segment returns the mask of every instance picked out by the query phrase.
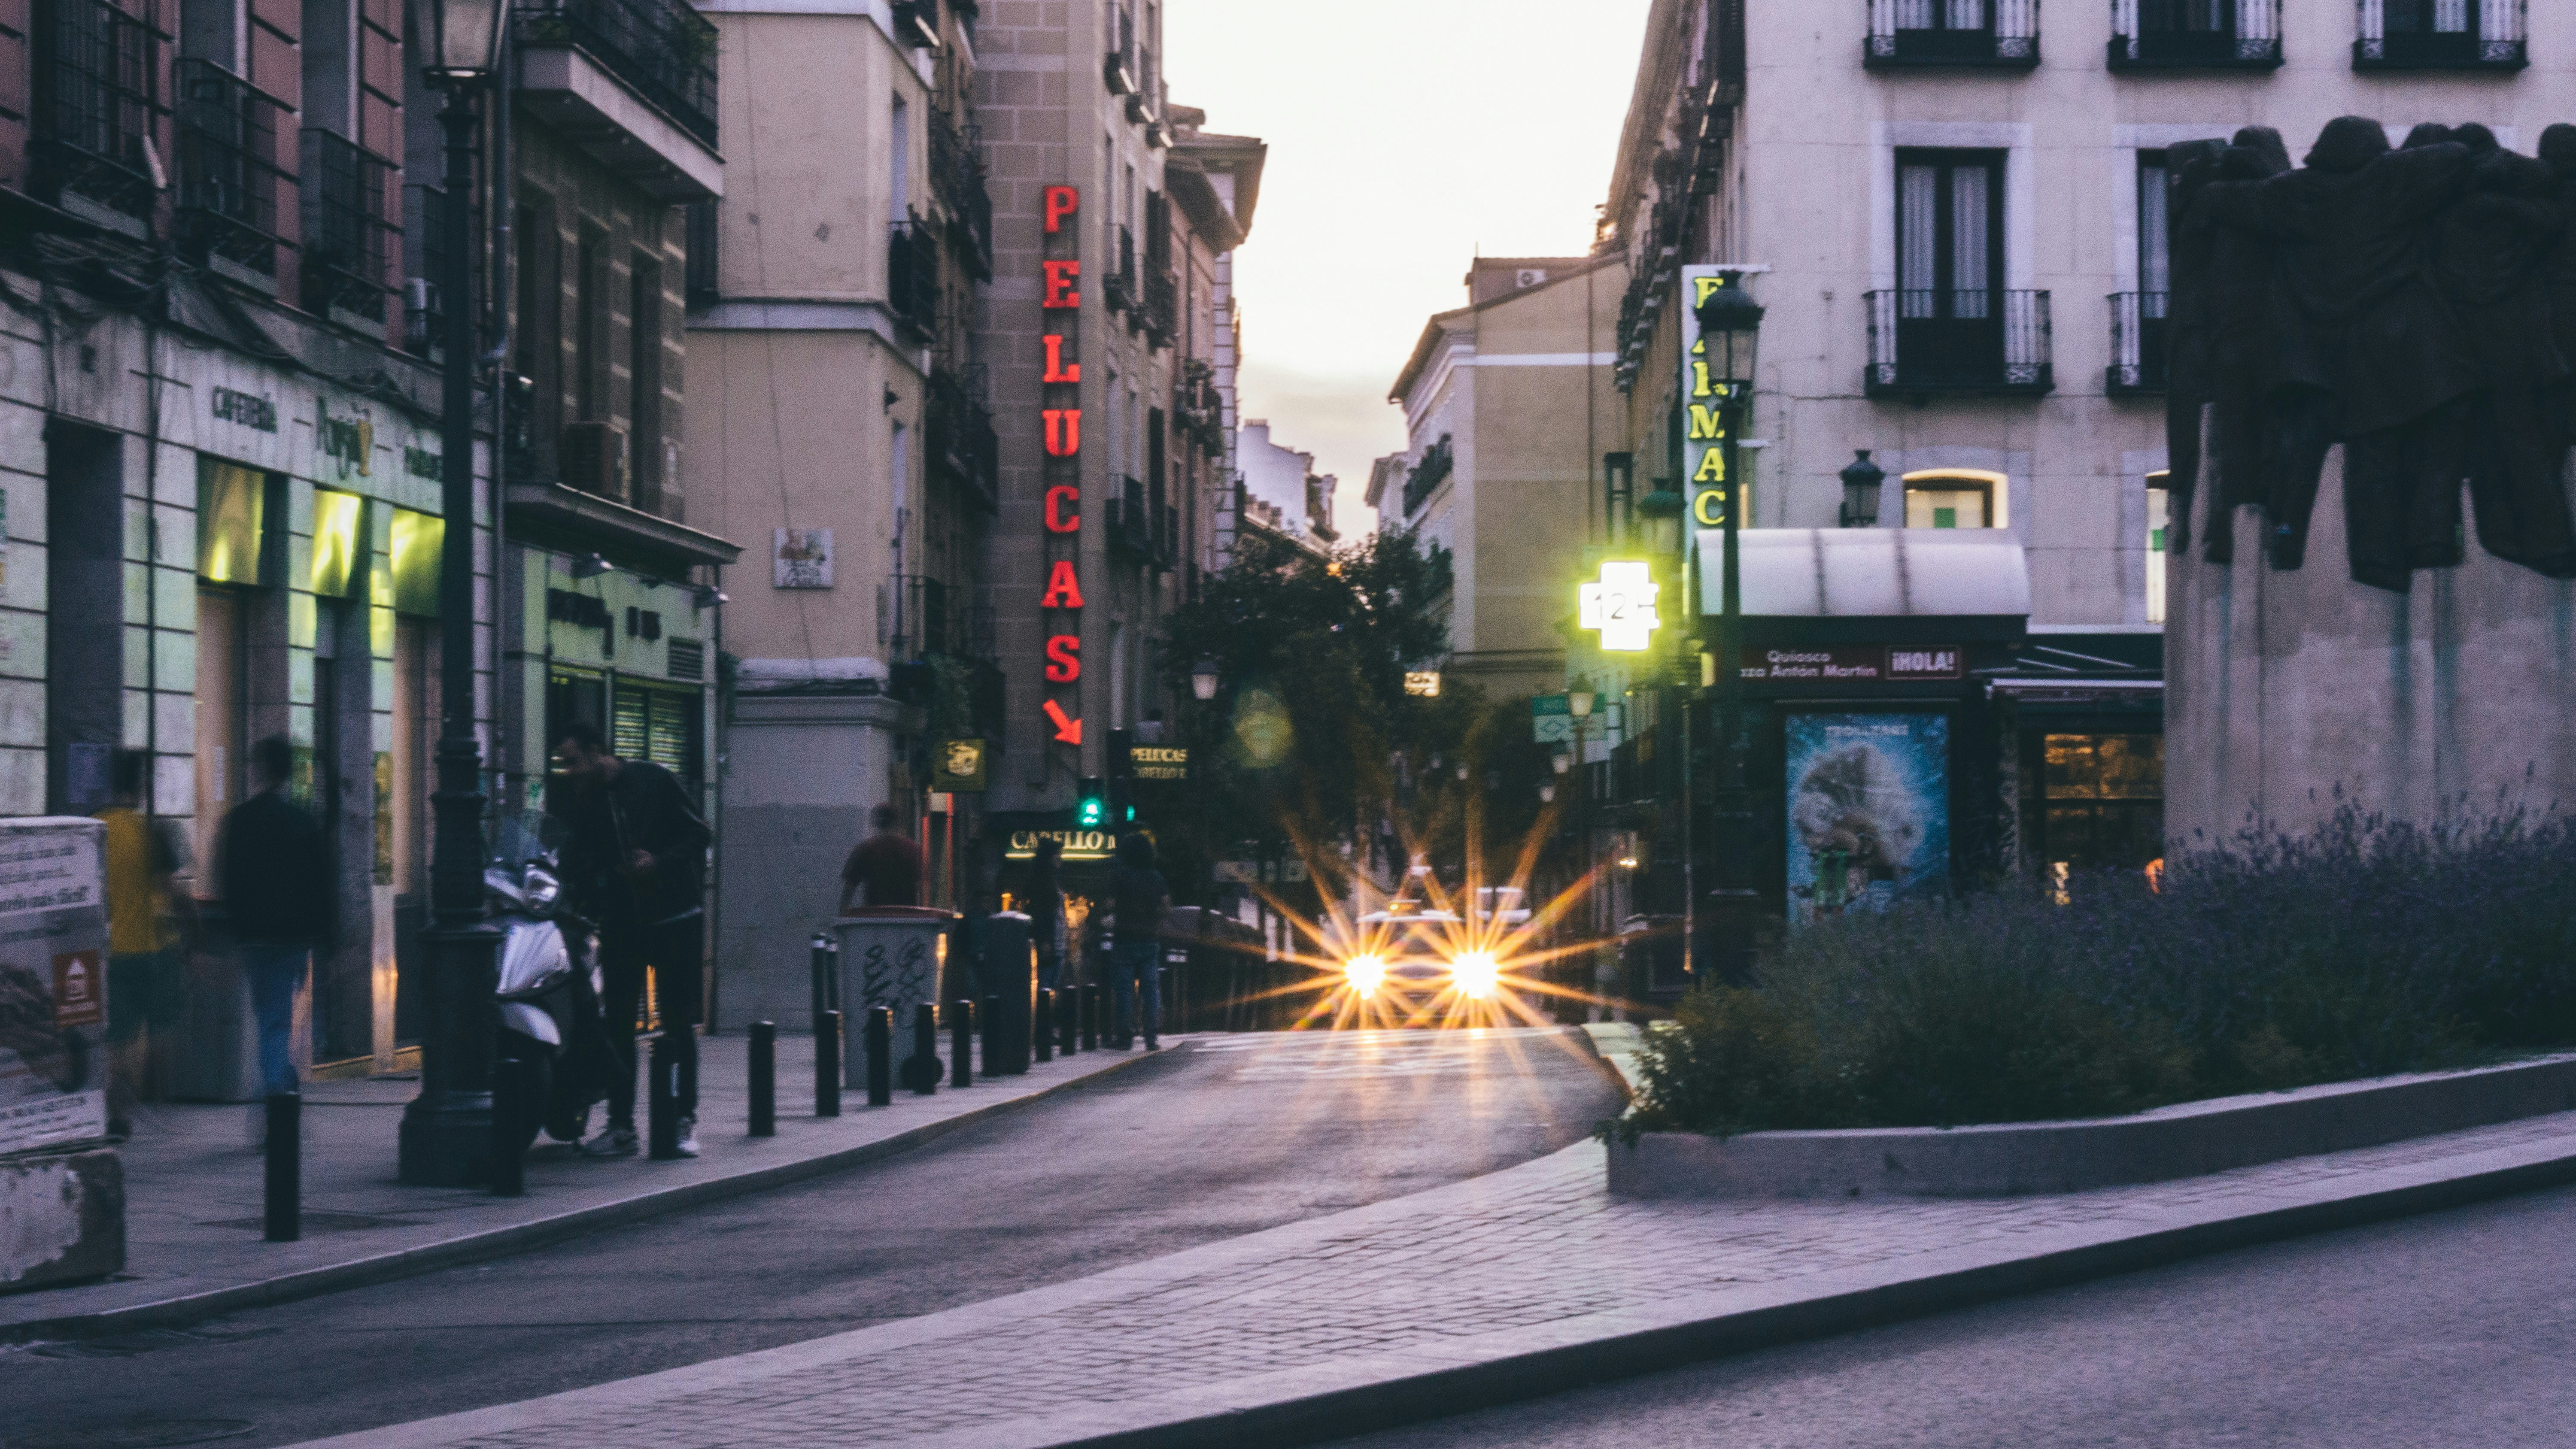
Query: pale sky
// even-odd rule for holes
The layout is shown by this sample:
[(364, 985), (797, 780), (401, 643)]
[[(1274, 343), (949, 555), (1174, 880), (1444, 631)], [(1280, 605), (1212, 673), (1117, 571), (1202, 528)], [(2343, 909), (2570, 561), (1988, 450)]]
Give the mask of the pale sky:
[(1204, 108), (1210, 132), (1259, 136), (1270, 145), (1253, 233), (1236, 258), (1237, 297), (1244, 316), (1243, 417), (1272, 421), (1275, 441), (1317, 454), (1317, 471), (1339, 475), (1337, 522), (1346, 537), (1374, 523), (1360, 502), (1372, 459), (1405, 446), (1402, 412), (1384, 400), (1429, 315), (1465, 304), (1463, 279), (1474, 256), (1580, 255), (1588, 251), (1639, 57), (1647, 0), (1308, 0), (1292, 6), (1241, 0), (1166, 0), (1165, 30), (1172, 103)]

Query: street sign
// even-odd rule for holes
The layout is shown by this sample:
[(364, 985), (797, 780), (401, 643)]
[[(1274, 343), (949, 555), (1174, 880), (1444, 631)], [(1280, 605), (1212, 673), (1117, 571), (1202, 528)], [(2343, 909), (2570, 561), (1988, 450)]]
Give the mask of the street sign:
[(1541, 744), (1566, 743), (1575, 740), (1576, 734), (1569, 698), (1562, 694), (1535, 696), (1531, 702), (1534, 741)]

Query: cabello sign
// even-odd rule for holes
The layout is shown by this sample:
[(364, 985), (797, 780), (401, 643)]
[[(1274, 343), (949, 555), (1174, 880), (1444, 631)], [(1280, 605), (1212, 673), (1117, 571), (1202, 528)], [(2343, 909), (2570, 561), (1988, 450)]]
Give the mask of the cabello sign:
[[(1064, 396), (1059, 390), (1077, 387), (1082, 379), (1081, 362), (1068, 359), (1066, 323), (1077, 322), (1081, 303), (1081, 261), (1075, 257), (1043, 257), (1040, 262), (1043, 368), (1043, 525), (1051, 539), (1062, 541), (1063, 553), (1048, 560), (1047, 582), (1039, 604), (1045, 633), (1043, 677), (1049, 686), (1076, 686), (1082, 675), (1080, 616), (1084, 603), (1079, 577), (1079, 532), (1082, 520), (1079, 460), (1082, 438), (1079, 393)], [(1066, 224), (1079, 210), (1079, 188), (1054, 184), (1043, 191), (1042, 220), (1046, 251), (1073, 240)], [(1083, 738), (1078, 689), (1070, 694), (1072, 712), (1050, 692), (1042, 704), (1056, 742), (1079, 747)]]

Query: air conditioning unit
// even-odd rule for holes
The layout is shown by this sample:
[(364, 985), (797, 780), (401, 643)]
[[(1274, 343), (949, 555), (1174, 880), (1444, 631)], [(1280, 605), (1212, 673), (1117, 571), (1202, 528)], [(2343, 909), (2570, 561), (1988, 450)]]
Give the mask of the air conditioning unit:
[(561, 431), (558, 448), (559, 475), (564, 485), (623, 503), (629, 501), (628, 465), (625, 433), (606, 422), (587, 421), (565, 424)]

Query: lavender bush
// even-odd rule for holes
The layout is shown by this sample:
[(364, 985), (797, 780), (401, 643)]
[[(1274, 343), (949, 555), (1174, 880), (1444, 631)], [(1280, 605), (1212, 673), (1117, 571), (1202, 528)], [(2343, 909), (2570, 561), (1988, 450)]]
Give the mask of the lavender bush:
[(2347, 808), (2310, 836), (2248, 833), (2225, 847), (2176, 858), (2158, 889), (2129, 871), (2074, 879), (2064, 894), (2022, 887), (1837, 920), (1794, 933), (1752, 987), (1698, 990), (1642, 1045), (1639, 1105), (1617, 1129), (1728, 1132), (1774, 1128), (1940, 1125), (2119, 1114), (2184, 1100), (2463, 1064), (2516, 1051), (2576, 1045), (2576, 826), (2509, 812), (2469, 826), (2421, 826)]

